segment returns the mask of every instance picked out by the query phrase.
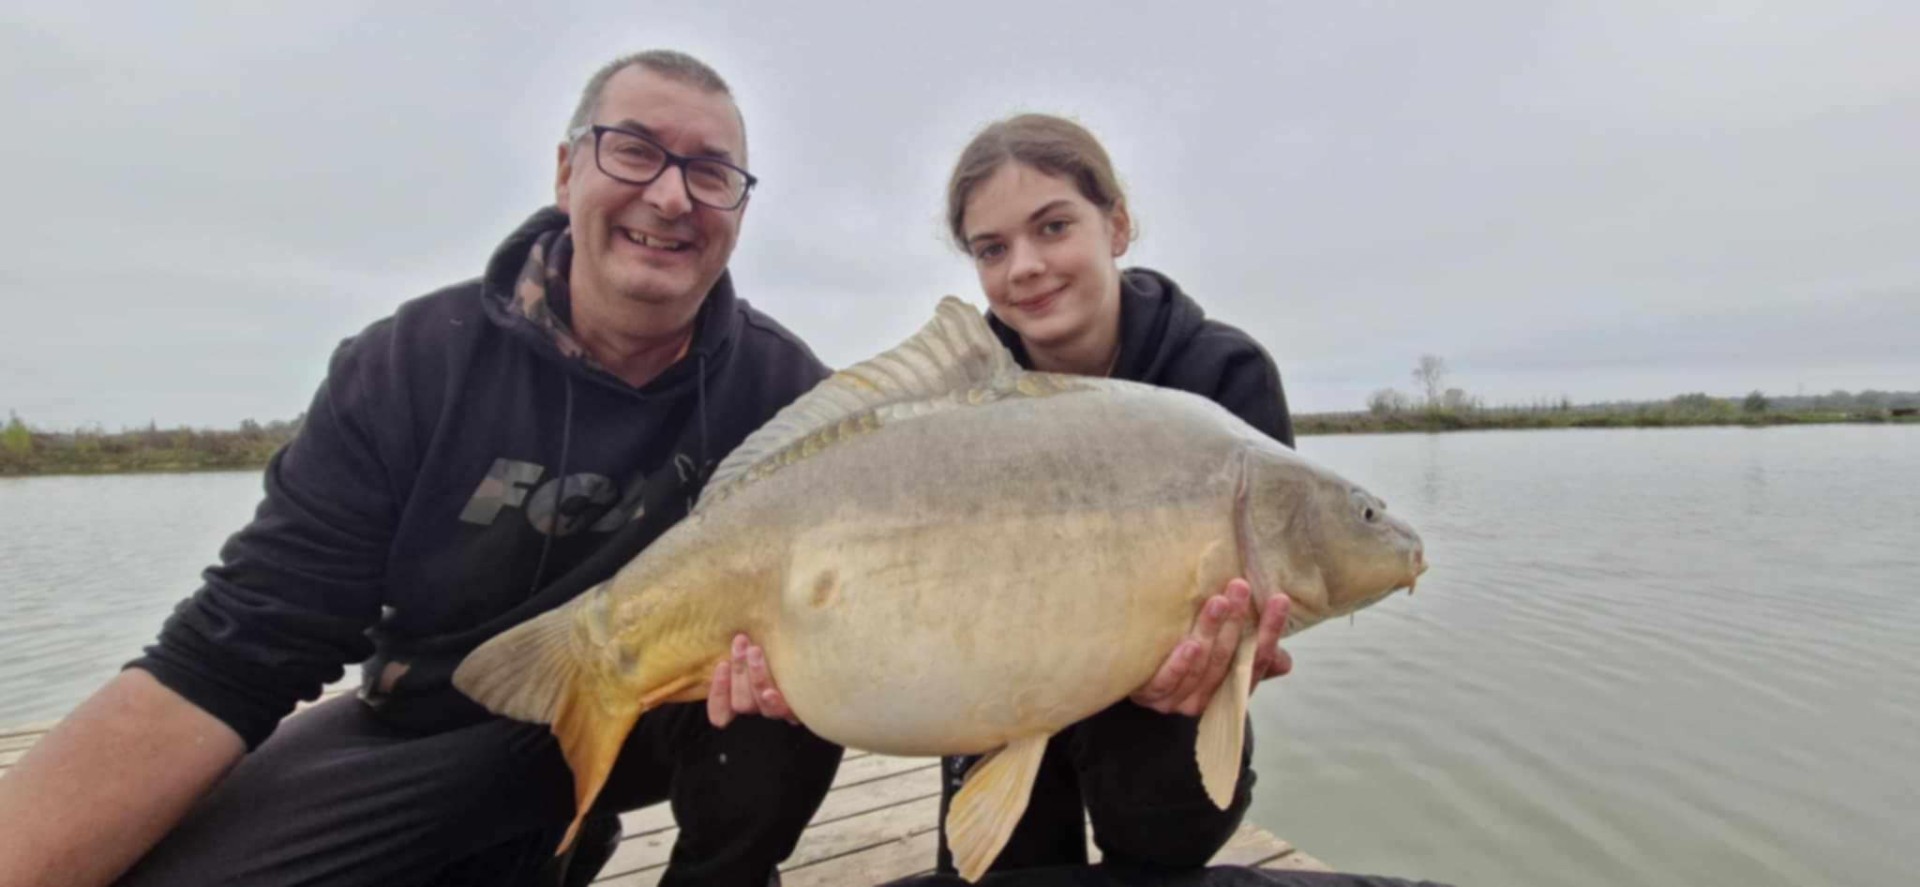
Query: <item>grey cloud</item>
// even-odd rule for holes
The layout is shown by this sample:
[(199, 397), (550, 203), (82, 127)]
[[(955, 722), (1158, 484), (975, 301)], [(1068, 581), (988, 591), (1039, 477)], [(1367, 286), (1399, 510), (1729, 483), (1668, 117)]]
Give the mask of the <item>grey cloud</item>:
[(1920, 173), (1908, 156), (1920, 137), (1920, 72), (1909, 61), (1920, 8), (1871, 2), (1680, 7), (1629, 4), (1162, 4), (1117, 11), (1110, 6), (995, 3), (933, 7), (716, 3), (665, 8), (592, 1), (556, 11), (515, 4), (252, 6), (208, 3), (28, 6), (0, 12), (0, 115), (0, 191), (10, 198), (0, 285), (0, 402), (41, 425), (228, 424), (303, 410), (333, 345), (405, 299), (477, 272), (499, 237), (550, 196), (554, 144), (582, 80), (605, 58), (646, 45), (682, 47), (712, 62), (732, 81), (748, 119), (754, 168), (767, 182), (753, 202), (733, 268), (744, 291), (838, 365), (860, 359), (911, 331), (945, 292), (981, 301), (969, 264), (942, 240), (942, 189), (953, 156), (982, 123), (1020, 109), (1067, 112), (1094, 128), (1115, 156), (1145, 234), (1128, 258), (1173, 274), (1215, 315), (1253, 332), (1280, 361), (1297, 409), (1355, 409), (1370, 389), (1399, 384), (1420, 352), (1447, 354), (1461, 383), (1493, 400), (1565, 395), (1590, 399), (1845, 381), (1847, 387), (1920, 388), (1896, 335), (1920, 287)]

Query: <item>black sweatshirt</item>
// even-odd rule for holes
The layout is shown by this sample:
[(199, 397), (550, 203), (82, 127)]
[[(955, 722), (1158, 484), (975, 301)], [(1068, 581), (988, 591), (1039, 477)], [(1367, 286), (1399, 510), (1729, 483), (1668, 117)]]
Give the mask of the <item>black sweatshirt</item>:
[[(133, 663), (235, 729), (252, 749), (265, 739), (299, 699), (312, 699), (350, 663), (368, 658), (372, 680), (386, 663), (429, 664), (427, 684), (443, 683), (453, 664), (485, 637), (527, 616), (528, 597), (586, 560), (618, 533), (635, 550), (687, 512), (714, 464), (775, 413), (829, 373), (796, 337), (736, 297), (728, 274), (707, 294), (687, 356), (640, 389), (565, 353), (510, 300), (533, 242), (566, 226), (566, 216), (550, 208), (536, 213), (497, 250), (484, 276), (411, 301), (340, 345), (297, 437), (273, 458), (265, 473), (265, 496), (252, 522), (229, 539), (198, 592), (178, 605), (154, 644)], [(643, 539), (632, 539), (640, 510), (655, 513)], [(573, 582), (569, 595), (605, 576)]]
[[(1190, 392), (1217, 402), (1260, 431), (1290, 447), (1295, 445), (1291, 421), (1277, 367), (1261, 346), (1241, 330), (1206, 317), (1201, 307), (1166, 276), (1146, 268), (1124, 270), (1121, 279), (1121, 346), (1112, 377)], [(996, 318), (989, 316), (990, 326), (1023, 367), (1033, 367), (1018, 334)]]

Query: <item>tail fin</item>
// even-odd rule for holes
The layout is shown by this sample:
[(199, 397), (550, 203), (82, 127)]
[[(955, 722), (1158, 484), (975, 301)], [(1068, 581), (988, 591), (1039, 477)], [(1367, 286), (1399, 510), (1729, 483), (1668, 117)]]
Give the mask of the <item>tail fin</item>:
[(620, 713), (606, 711), (591, 694), (569, 692), (562, 699), (559, 714), (551, 728), (572, 771), (576, 798), (576, 814), (558, 848), (561, 853), (571, 847), (588, 812), (607, 781), (623, 744), (642, 712), (639, 706)]
[(550, 724), (574, 777), (577, 814), (562, 843), (562, 851), (571, 845), (584, 817), (607, 780), (624, 741), (641, 714), (650, 707), (646, 699), (621, 699), (618, 688), (601, 686), (587, 667), (592, 651), (575, 628), (576, 607), (566, 606), (546, 613), (493, 638), (470, 654), (454, 672), (453, 685), (494, 713), (524, 721)]

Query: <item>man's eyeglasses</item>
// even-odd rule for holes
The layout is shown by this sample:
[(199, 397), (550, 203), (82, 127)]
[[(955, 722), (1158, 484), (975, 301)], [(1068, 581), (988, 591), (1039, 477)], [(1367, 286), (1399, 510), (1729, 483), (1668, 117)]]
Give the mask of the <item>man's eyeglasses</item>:
[(687, 196), (694, 202), (719, 210), (733, 210), (742, 204), (758, 179), (744, 170), (727, 162), (711, 158), (688, 157), (673, 153), (648, 137), (612, 126), (593, 125), (576, 128), (569, 133), (570, 140), (575, 141), (590, 133), (594, 137), (596, 164), (601, 171), (615, 180), (632, 185), (647, 185), (658, 179), (670, 165), (680, 167)]

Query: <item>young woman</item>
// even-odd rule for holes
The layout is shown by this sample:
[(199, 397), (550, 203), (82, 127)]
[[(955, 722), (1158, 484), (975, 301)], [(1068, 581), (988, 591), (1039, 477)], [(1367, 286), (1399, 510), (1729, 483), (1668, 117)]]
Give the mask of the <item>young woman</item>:
[[(990, 325), (1023, 366), (1036, 370), (1118, 378), (1185, 390), (1214, 400), (1266, 434), (1292, 447), (1291, 423), (1277, 369), (1263, 349), (1242, 331), (1212, 319), (1170, 279), (1157, 271), (1118, 266), (1134, 235), (1133, 221), (1108, 155), (1087, 129), (1057, 116), (1026, 114), (991, 123), (963, 150), (948, 184), (947, 219), (954, 242), (972, 258), (990, 308)], [(1253, 776), (1244, 763), (1235, 802), (1223, 812), (1204, 795), (1193, 763), (1197, 717), (1221, 680), (1240, 631), (1230, 616), (1248, 611), (1246, 584), (1237, 580), (1205, 606), (1192, 636), (1175, 651), (1156, 678), (1132, 697), (1057, 735), (1049, 746), (1026, 813), (992, 871), (1086, 862), (1083, 806), (1106, 860), (1184, 868), (1205, 864), (1235, 831), (1249, 802)], [(1276, 645), (1286, 608), (1278, 596), (1260, 617), (1256, 679), (1286, 673), (1291, 663)], [(973, 759), (949, 758), (945, 768), (943, 810)], [(943, 828), (939, 867), (952, 871)]]

